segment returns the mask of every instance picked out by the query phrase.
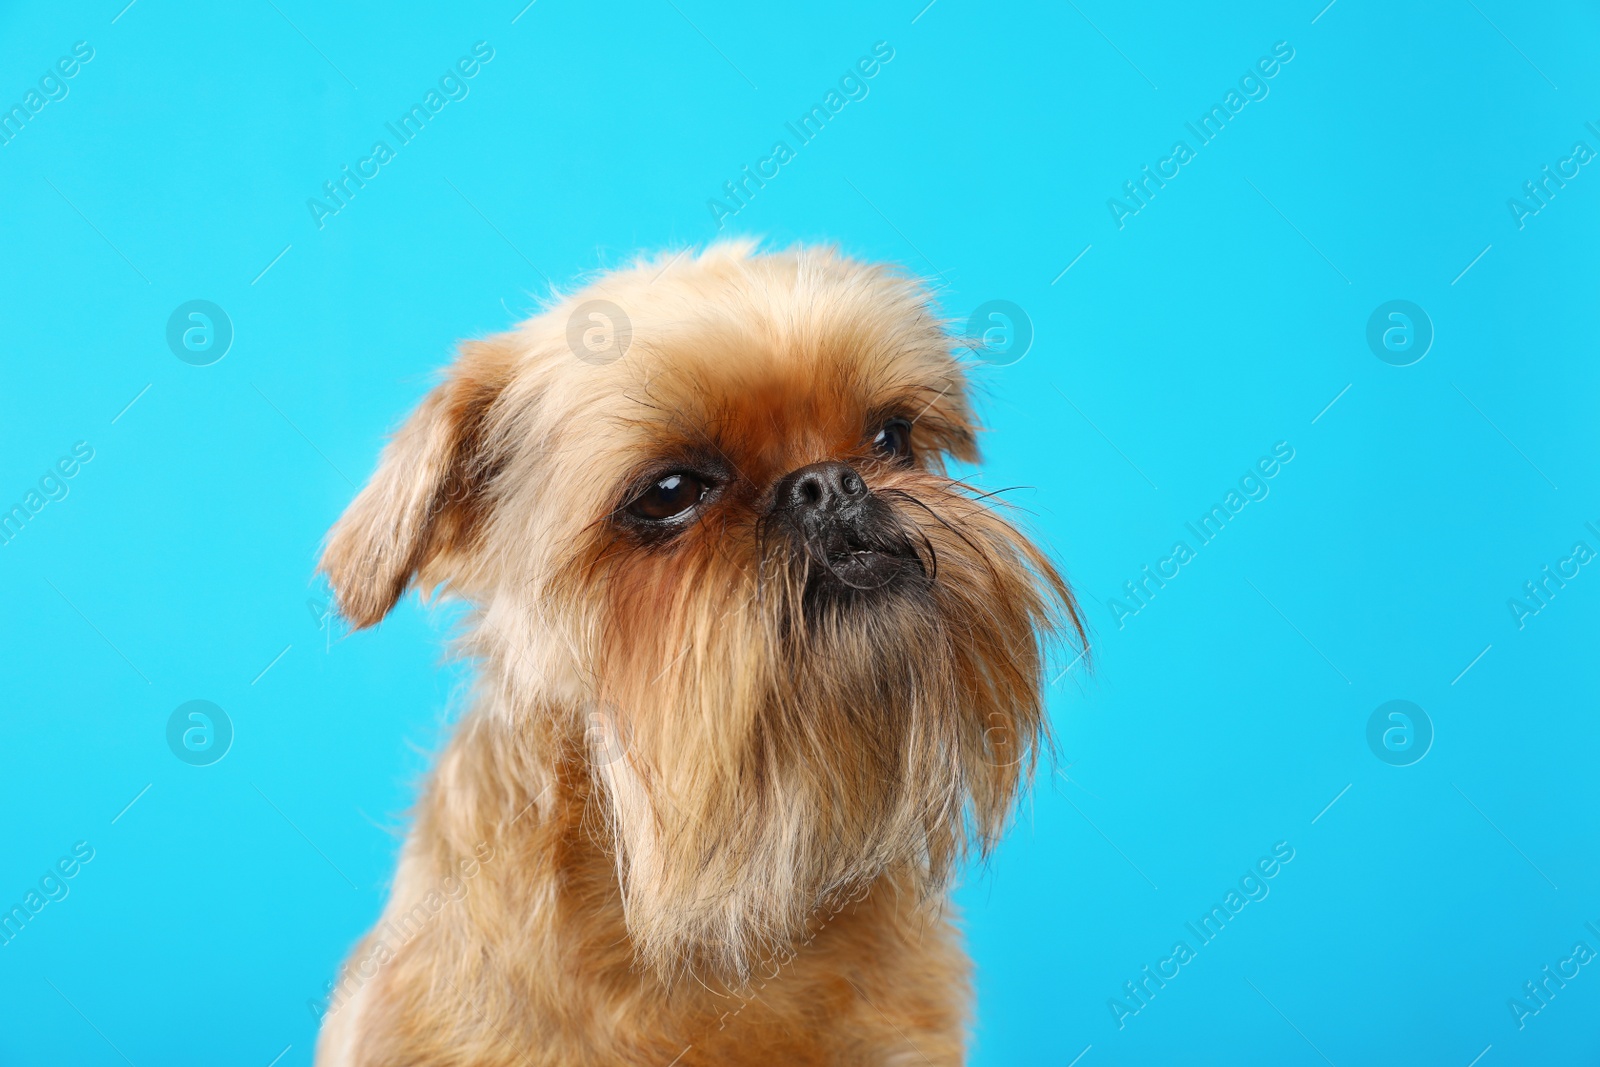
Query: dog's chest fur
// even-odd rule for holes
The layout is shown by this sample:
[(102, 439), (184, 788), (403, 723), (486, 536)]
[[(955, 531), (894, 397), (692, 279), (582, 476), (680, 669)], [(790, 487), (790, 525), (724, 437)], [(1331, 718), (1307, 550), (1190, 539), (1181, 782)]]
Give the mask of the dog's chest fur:
[(614, 861), (600, 845), (606, 836), (594, 825), (582, 771), (559, 772), (536, 791), (517, 790), (505, 775), (519, 759), (508, 732), (485, 723), (465, 725), (445, 755), (421, 802), (384, 918), (353, 953), (329, 1007), (317, 1059), (322, 1067), (636, 1065), (644, 1067), (961, 1064), (969, 966), (941, 902), (918, 902), (889, 876), (817, 916), (795, 943), (768, 952), (742, 987), (687, 973), (670, 982), (637, 966), (626, 932)]

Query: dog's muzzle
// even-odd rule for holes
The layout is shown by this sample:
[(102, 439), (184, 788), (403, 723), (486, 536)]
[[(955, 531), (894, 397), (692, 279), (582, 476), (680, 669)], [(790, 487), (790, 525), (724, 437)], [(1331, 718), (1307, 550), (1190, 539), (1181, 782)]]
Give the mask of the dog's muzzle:
[(921, 559), (889, 505), (870, 489), (855, 468), (839, 461), (810, 464), (791, 472), (778, 483), (770, 516), (786, 527), (811, 564), (808, 594), (812, 583), (829, 584), (854, 590), (880, 589), (909, 574), (925, 575)]

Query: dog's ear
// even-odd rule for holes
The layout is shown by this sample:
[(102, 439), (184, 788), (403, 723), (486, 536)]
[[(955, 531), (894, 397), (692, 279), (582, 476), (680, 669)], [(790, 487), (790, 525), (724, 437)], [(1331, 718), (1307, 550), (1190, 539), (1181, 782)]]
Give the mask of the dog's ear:
[(515, 353), (508, 337), (464, 343), (445, 381), (431, 391), (385, 448), (375, 473), (330, 532), (319, 567), (332, 583), (340, 612), (357, 630), (376, 624), (388, 613), (415, 577), (439, 557), (468, 547), (483, 516), (485, 491), (503, 462), (488, 439), (487, 420), (510, 375)]

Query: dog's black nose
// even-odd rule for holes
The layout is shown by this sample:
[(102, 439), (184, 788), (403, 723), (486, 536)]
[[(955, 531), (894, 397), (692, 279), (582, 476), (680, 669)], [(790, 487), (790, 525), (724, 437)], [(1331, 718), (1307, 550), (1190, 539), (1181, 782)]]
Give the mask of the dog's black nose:
[(803, 520), (833, 515), (842, 517), (855, 510), (867, 495), (868, 489), (860, 476), (850, 465), (837, 461), (827, 461), (813, 464), (797, 469), (783, 478), (777, 488), (774, 506), (776, 510), (785, 511)]

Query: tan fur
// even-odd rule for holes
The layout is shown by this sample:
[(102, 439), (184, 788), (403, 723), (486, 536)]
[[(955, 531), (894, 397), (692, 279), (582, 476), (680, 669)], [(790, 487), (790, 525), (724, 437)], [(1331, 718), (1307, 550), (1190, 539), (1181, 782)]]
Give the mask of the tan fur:
[[(476, 609), (464, 642), (481, 666), (480, 693), (427, 784), (383, 920), (350, 957), (326, 1015), (317, 1061), (325, 1067), (429, 1065), (955, 1064), (963, 1061), (969, 974), (945, 895), (950, 873), (972, 844), (982, 854), (994, 843), (1047, 735), (1040, 691), (1044, 642), (1061, 629), (1084, 636), (1070, 592), (1047, 560), (996, 508), (944, 474), (944, 456), (976, 460), (976, 433), (962, 370), (922, 288), (892, 272), (817, 249), (769, 255), (730, 244), (613, 273), (507, 334), (469, 345), (389, 446), (374, 477), (331, 533), (323, 562), (347, 618), (360, 627), (379, 622), (411, 582), (466, 598)], [(803, 594), (820, 563), (770, 531), (773, 486), (790, 471), (822, 460), (848, 461), (892, 512), (927, 576), (910, 595), (818, 607)], [(725, 485), (670, 542), (647, 542), (618, 517), (641, 478), (693, 461), (725, 471)], [(631, 319), (632, 347), (612, 362), (579, 359), (567, 343), (569, 316), (591, 299), (609, 300)], [(915, 462), (898, 466), (871, 451), (873, 430), (891, 416), (912, 421)]]

